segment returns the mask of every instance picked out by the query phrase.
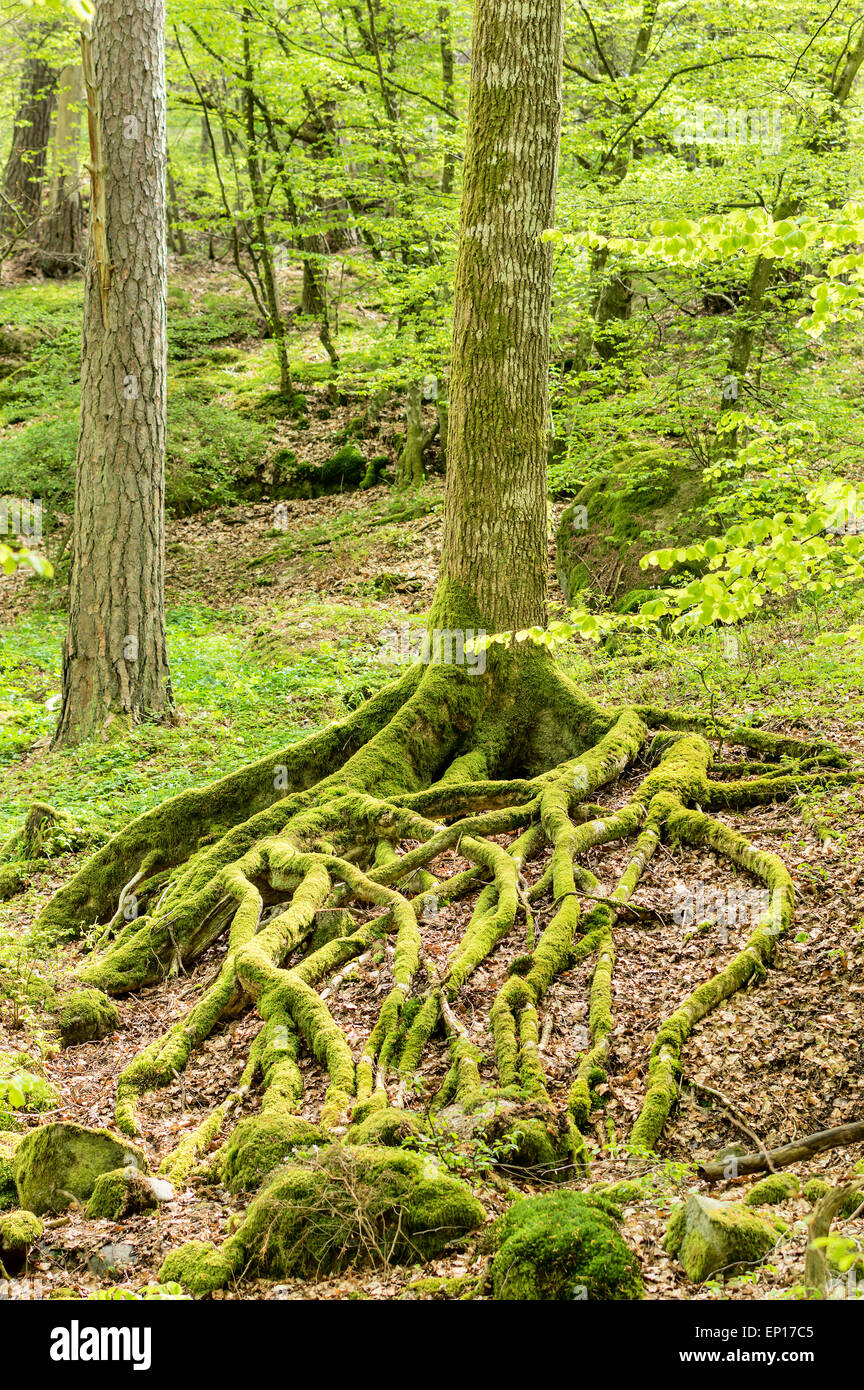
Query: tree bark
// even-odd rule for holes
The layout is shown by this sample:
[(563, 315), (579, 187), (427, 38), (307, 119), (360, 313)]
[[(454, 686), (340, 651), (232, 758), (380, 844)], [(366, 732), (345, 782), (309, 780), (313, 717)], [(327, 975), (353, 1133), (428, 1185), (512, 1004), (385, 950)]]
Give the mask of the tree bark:
[(52, 173), (48, 208), (42, 231), (42, 253), (39, 259), (40, 269), (48, 276), (61, 276), (80, 270), (82, 259), (83, 216), (79, 185), (79, 142), (84, 90), (81, 64), (69, 64), (61, 70), (57, 88), (57, 112), (53, 144)]
[(69, 622), (64, 651), (62, 707), (53, 745), (72, 744), (101, 732), (118, 717), (126, 723), (171, 716), (173, 707), (164, 622), (164, 479), (166, 376), (166, 99), (164, 65), (164, 0), (145, 0), (131, 7), (126, 0), (99, 0), (93, 39), (82, 41), (91, 149), (91, 212), (83, 328), (80, 432), (78, 443)]
[(58, 73), (39, 51), (39, 45), (51, 32), (54, 26), (41, 25), (32, 30), (28, 37), (35, 50), (26, 60), (22, 76), (18, 105), (15, 117), (11, 149), (4, 176), (2, 224), (6, 233), (24, 233), (38, 221), (44, 181)]
[(439, 615), (498, 632), (545, 624), (547, 572), (546, 478), (549, 346), (552, 288), (552, 252), (541, 236), (554, 222), (562, 102), (563, 0), (540, 0), (531, 8), (516, 0), (479, 0), (474, 15), (471, 83), (461, 211), (461, 232), (456, 274), (443, 554), (436, 606)]

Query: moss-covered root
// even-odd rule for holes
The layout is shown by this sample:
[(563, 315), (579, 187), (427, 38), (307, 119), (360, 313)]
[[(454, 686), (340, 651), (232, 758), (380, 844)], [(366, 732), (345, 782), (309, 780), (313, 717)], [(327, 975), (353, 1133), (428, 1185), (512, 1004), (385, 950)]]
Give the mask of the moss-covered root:
[(762, 977), (775, 952), (778, 940), (790, 929), (794, 914), (794, 887), (786, 867), (776, 855), (756, 849), (743, 835), (700, 811), (678, 807), (668, 818), (669, 837), (692, 845), (708, 847), (759, 879), (770, 891), (771, 904), (742, 949), (724, 969), (696, 988), (662, 1025), (652, 1046), (649, 1067), (649, 1086), (630, 1139), (635, 1146), (651, 1151), (659, 1140), (676, 1098), (683, 1046), (695, 1025), (732, 994), (746, 986), (753, 977)]

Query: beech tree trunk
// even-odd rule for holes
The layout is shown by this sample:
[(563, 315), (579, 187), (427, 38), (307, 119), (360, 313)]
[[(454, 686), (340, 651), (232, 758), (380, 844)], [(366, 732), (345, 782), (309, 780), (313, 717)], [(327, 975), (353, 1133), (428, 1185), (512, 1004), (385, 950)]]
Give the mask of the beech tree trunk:
[(42, 26), (32, 29), (27, 42), (33, 44), (34, 52), (27, 58), (22, 75), (18, 105), (15, 116), (11, 148), (3, 180), (2, 226), (6, 235), (25, 235), (34, 228), (39, 216), (57, 81), (57, 72), (39, 51), (39, 46), (54, 26)]
[(443, 555), (436, 607), (442, 616), (498, 632), (545, 624), (547, 573), (547, 501), (546, 480), (549, 346), (552, 290), (552, 251), (541, 235), (554, 224), (562, 98), (563, 0), (540, 0), (528, 7), (519, 0), (478, 0), (474, 13), (471, 83), (462, 196), (460, 248), (456, 271)]
[(83, 217), (79, 185), (79, 146), (82, 110), (85, 99), (81, 64), (70, 64), (62, 69), (57, 86), (57, 109), (52, 156), (52, 173), (48, 207), (42, 230), (42, 253), (39, 259), (40, 269), (48, 276), (62, 276), (81, 269)]
[(169, 717), (173, 707), (164, 623), (164, 472), (166, 400), (166, 100), (164, 66), (164, 0), (98, 0), (94, 37), (82, 43), (91, 147), (92, 191), (82, 350), (81, 419), (78, 443), (69, 622), (64, 654), (62, 705), (54, 745), (71, 744), (103, 731), (118, 718), (128, 725), (144, 719)]

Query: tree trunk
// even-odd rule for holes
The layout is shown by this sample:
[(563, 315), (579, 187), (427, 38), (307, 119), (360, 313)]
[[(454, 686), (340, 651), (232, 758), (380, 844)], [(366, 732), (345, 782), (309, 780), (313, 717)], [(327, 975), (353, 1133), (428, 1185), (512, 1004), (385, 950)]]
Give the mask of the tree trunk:
[[(449, 4), (440, 4), (438, 8), (438, 25), (442, 72), (442, 95), (444, 103), (452, 109), (454, 104), (454, 54), (452, 44), (451, 8)], [(446, 126), (441, 186), (441, 190), (444, 195), (449, 195), (453, 187), (455, 168), (455, 160), (452, 142), (456, 124), (455, 119), (448, 119)]]
[(249, 31), (252, 17), (250, 10), (244, 9), (242, 14), (244, 78), (242, 101), (246, 140), (246, 160), (252, 198), (255, 235), (254, 259), (264, 294), (270, 331), (276, 347), (280, 378), (280, 394), (287, 399), (293, 394), (287, 351), (285, 322), (283, 318), (272, 247), (267, 227), (267, 197), (260, 160), (255, 115), (254, 68)]
[(57, 111), (53, 147), (52, 174), (48, 209), (42, 229), (42, 253), (39, 259), (40, 270), (48, 276), (62, 276), (80, 270), (82, 261), (83, 215), (79, 184), (79, 149), (81, 112), (85, 97), (80, 64), (70, 64), (62, 69), (57, 88)]
[(164, 622), (164, 482), (166, 359), (166, 110), (163, 0), (130, 7), (126, 0), (99, 0), (93, 40), (82, 40), (90, 135), (92, 194), (83, 330), (80, 433), (78, 445), (69, 624), (64, 650), (63, 697), (54, 746), (78, 742), (103, 730), (118, 716), (128, 723), (171, 715), (173, 707)]
[(480, 0), (475, 10), (472, 46), (472, 73), (462, 197), (460, 246), (456, 274), (443, 554), (436, 609), (449, 618), (497, 632), (545, 624), (547, 571), (546, 476), (549, 344), (552, 288), (552, 252), (541, 236), (554, 222), (562, 100), (563, 0), (541, 0), (531, 8), (516, 0)]
[(2, 225), (7, 234), (24, 234), (38, 222), (58, 73), (39, 52), (38, 46), (54, 27), (42, 25), (31, 31), (28, 39), (37, 49), (26, 61), (22, 77), (9, 158), (4, 175)]
[(419, 380), (409, 383), (406, 395), (406, 435), (404, 444), (396, 462), (395, 485), (397, 491), (420, 485), (424, 482), (424, 458), (425, 450), (430, 441), (424, 428), (423, 413), (423, 388)]

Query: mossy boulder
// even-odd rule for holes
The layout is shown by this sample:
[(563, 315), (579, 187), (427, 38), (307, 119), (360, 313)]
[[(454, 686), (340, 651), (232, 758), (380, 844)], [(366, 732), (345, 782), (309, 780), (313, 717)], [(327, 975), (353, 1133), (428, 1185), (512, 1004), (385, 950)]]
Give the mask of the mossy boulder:
[[(822, 1178), (812, 1178), (804, 1185), (802, 1196), (813, 1206), (831, 1191), (831, 1184)], [(840, 1215), (845, 1218), (851, 1217), (864, 1202), (864, 1191), (857, 1193), (853, 1193), (847, 1197), (840, 1211)]]
[(752, 1207), (778, 1205), (800, 1194), (801, 1188), (799, 1180), (792, 1173), (777, 1172), (762, 1179), (749, 1189), (745, 1198), (745, 1205)]
[(15, 1151), (23, 1136), (12, 1132), (0, 1131), (0, 1211), (16, 1207), (18, 1202), (18, 1197), (13, 1168)]
[(90, 1200), (99, 1175), (126, 1166), (147, 1173), (148, 1166), (143, 1152), (136, 1146), (107, 1130), (86, 1128), (72, 1123), (61, 1122), (42, 1126), (27, 1133), (17, 1147), (13, 1162), (13, 1173), (21, 1206), (40, 1215), (46, 1212), (64, 1212), (73, 1201), (83, 1204)]
[(154, 1178), (130, 1166), (100, 1174), (97, 1178), (84, 1214), (90, 1219), (107, 1219), (116, 1221), (157, 1208), (161, 1203), (172, 1199), (175, 1194), (171, 1184), (163, 1179)]
[(9, 900), (27, 887), (27, 880), (23, 872), (23, 865), (7, 864), (0, 867), (0, 902)]
[(120, 1019), (117, 1005), (101, 990), (89, 988), (75, 990), (61, 1000), (58, 1016), (58, 1027), (62, 1046), (66, 1047), (100, 1039), (115, 1031), (119, 1025)]
[(29, 1248), (42, 1237), (43, 1224), (34, 1213), (26, 1210), (16, 1209), (0, 1215), (0, 1269), (5, 1268), (7, 1273), (17, 1272), (24, 1264)]
[(491, 1266), (494, 1297), (506, 1301), (639, 1300), (644, 1294), (638, 1261), (620, 1234), (616, 1209), (603, 1199), (569, 1190), (517, 1200), (495, 1225), (492, 1238), (497, 1248)]
[(439, 1122), (449, 1127), (461, 1142), (480, 1144), (497, 1156), (497, 1166), (509, 1171), (533, 1174), (547, 1180), (565, 1181), (572, 1177), (576, 1156), (572, 1135), (566, 1114), (559, 1114), (546, 1104), (519, 1100), (484, 1088), (463, 1105), (449, 1106), (441, 1112)]
[(405, 1150), (331, 1143), (317, 1159), (280, 1168), (254, 1200), (238, 1230), (220, 1249), (195, 1242), (171, 1253), (162, 1266), (160, 1280), (176, 1280), (198, 1296), (224, 1286), (232, 1275), (244, 1270), (266, 1278), (320, 1278), (354, 1266), (396, 1264), (436, 1258), (450, 1241), (468, 1234), (484, 1222), (484, 1209), (463, 1183), (441, 1172), (432, 1161)]
[(776, 1245), (779, 1234), (787, 1229), (782, 1222), (766, 1220), (742, 1204), (727, 1202), (691, 1194), (684, 1203), (673, 1209), (667, 1227), (664, 1245), (669, 1254), (677, 1256), (691, 1281), (700, 1283), (721, 1270), (736, 1272), (761, 1262)]
[[(651, 550), (668, 544), (685, 545), (699, 533), (698, 507), (709, 497), (699, 468), (683, 465), (680, 455), (659, 444), (634, 442), (613, 446), (594, 467), (597, 475), (583, 485), (561, 517), (556, 535), (556, 571), (563, 595), (570, 604), (585, 590), (599, 591), (618, 605), (626, 605), (629, 593), (650, 588), (652, 573), (640, 570), (639, 560)], [(655, 570), (659, 583), (668, 583), (668, 576)]]
[(325, 1136), (319, 1128), (298, 1116), (261, 1114), (242, 1119), (218, 1154), (216, 1165), (221, 1181), (233, 1192), (247, 1191), (255, 1188), (299, 1149), (326, 1144)]
[(281, 450), (273, 458), (271, 468), (273, 479), (270, 495), (281, 500), (315, 498), (374, 485), (389, 460), (381, 457), (367, 464), (363, 451), (355, 444), (345, 444), (322, 464), (301, 463), (291, 451)]
[(213, 1243), (194, 1240), (169, 1253), (162, 1265), (159, 1276), (160, 1283), (176, 1282), (185, 1290), (196, 1297), (203, 1297), (224, 1286), (229, 1282), (233, 1272), (231, 1263)]
[(346, 1140), (349, 1144), (375, 1144), (390, 1147), (399, 1147), (407, 1140), (420, 1134), (421, 1126), (416, 1116), (410, 1112), (392, 1106), (373, 1111), (349, 1129)]

